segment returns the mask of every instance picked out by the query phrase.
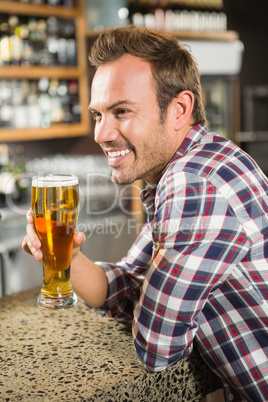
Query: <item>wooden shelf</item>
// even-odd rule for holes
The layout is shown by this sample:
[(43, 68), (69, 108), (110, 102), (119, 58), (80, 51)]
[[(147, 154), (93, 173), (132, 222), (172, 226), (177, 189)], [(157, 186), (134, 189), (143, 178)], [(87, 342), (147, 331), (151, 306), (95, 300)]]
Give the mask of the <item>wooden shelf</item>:
[(80, 124), (66, 124), (52, 125), (48, 128), (38, 128), (16, 129), (0, 129), (0, 142), (4, 142), (25, 141), (46, 139), (61, 138), (73, 137), (82, 136), (88, 134), (88, 126), (84, 124), (78, 123)]
[(20, 67), (14, 66), (0, 66), (0, 75), (1, 79), (13, 79), (11, 78), (18, 79), (38, 79), (44, 77), (50, 78), (69, 79), (78, 79), (81, 74), (81, 69), (73, 67), (49, 67), (29, 66), (25, 67), (21, 66)]
[(73, 19), (83, 14), (81, 8), (66, 8), (58, 6), (39, 5), (37, 4), (27, 3), (13, 2), (2, 0), (0, 3), (0, 12), (5, 13), (25, 15), (32, 16), (48, 17), (53, 15), (54, 17), (63, 18), (68, 18)]
[[(214, 31), (215, 32), (209, 31), (199, 31), (181, 30), (178, 30), (174, 31), (160, 31), (158, 32), (165, 33), (169, 33), (175, 36), (179, 39), (181, 38), (185, 39), (202, 40), (211, 40), (230, 41), (234, 41), (239, 39), (239, 36), (237, 32), (233, 31), (224, 31), (220, 32)], [(100, 34), (103, 30), (87, 30), (87, 36), (90, 37), (96, 36)]]
[(238, 33), (234, 31), (211, 32), (207, 31), (170, 31), (173, 35), (179, 38), (199, 40), (211, 40), (230, 41), (234, 41), (239, 39)]
[(21, 15), (40, 17), (47, 17), (51, 16), (60, 18), (71, 19), (75, 21), (76, 31), (75, 35), (77, 46), (77, 67), (59, 66), (52, 66), (48, 67), (38, 66), (0, 66), (0, 79), (23, 79), (30, 80), (39, 79), (43, 77), (49, 78), (68, 79), (77, 79), (79, 88), (79, 103), (81, 107), (81, 122), (74, 124), (66, 124), (52, 125), (48, 128), (44, 128), (6, 129), (0, 128), (0, 142), (7, 142), (37, 140), (46, 139), (82, 136), (87, 135), (90, 131), (90, 124), (88, 108), (89, 97), (88, 92), (87, 69), (86, 32), (85, 7), (85, 0), (77, 0), (77, 7), (73, 8), (65, 8), (61, 6), (55, 6), (39, 5), (31, 3), (26, 4), (16, 1), (12, 1), (0, 0), (0, 13), (7, 13)]

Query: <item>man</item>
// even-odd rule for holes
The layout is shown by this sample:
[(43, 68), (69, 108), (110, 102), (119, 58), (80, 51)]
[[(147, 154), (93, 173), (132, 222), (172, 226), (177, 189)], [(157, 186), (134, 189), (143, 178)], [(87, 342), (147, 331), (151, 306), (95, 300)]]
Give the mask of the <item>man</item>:
[[(112, 171), (112, 180), (121, 184), (143, 179), (147, 184), (140, 196), (147, 213), (148, 221), (127, 256), (118, 264), (102, 263), (94, 264), (78, 250), (84, 239), (83, 233), (76, 233), (72, 261), (72, 282), (75, 290), (89, 306), (106, 310), (113, 317), (122, 320), (133, 319), (133, 336), (138, 357), (148, 370), (159, 371), (175, 363), (191, 353), (194, 339), (202, 357), (229, 390), (226, 399), (237, 401), (268, 401), (268, 180), (253, 160), (230, 141), (210, 132), (205, 125), (205, 117), (198, 69), (190, 53), (171, 36), (164, 36), (131, 25), (102, 33), (91, 49), (89, 59), (97, 69), (93, 80), (90, 109), (95, 119), (95, 140), (102, 147)], [(34, 230), (32, 215), (29, 211), (27, 233), (23, 243), (24, 250), (32, 253), (38, 261), (42, 259), (39, 241)]]

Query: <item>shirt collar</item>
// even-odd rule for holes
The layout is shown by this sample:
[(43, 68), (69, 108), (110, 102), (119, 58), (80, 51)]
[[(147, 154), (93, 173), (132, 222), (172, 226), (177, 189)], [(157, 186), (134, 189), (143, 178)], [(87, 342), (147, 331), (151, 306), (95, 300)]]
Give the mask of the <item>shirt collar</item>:
[(180, 146), (167, 166), (168, 167), (172, 162), (172, 161), (181, 157), (190, 151), (200, 140), (202, 136), (206, 135), (209, 131), (207, 127), (203, 125), (197, 125), (193, 127), (192, 127), (185, 137)]

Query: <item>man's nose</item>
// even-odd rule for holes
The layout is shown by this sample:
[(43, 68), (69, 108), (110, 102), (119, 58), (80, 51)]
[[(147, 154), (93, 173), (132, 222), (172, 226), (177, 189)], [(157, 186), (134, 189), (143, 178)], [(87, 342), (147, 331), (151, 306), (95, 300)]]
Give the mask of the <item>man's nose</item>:
[(118, 138), (119, 132), (117, 127), (112, 123), (111, 119), (107, 118), (102, 118), (102, 122), (96, 123), (94, 133), (94, 139), (96, 143), (100, 144), (106, 142), (114, 141)]

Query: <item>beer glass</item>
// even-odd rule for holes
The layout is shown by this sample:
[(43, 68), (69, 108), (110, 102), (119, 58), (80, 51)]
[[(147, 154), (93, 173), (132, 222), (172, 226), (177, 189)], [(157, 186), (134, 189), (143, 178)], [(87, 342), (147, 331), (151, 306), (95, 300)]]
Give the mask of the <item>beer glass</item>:
[(77, 302), (77, 296), (73, 291), (70, 279), (70, 265), (72, 248), (78, 213), (79, 194), (78, 183), (78, 178), (73, 175), (51, 175), (35, 176), (32, 179), (32, 207), (34, 218), (35, 227), (41, 242), (41, 250), (43, 254), (43, 283), (39, 294), (36, 301), (38, 306), (47, 309), (63, 309), (73, 307)]

